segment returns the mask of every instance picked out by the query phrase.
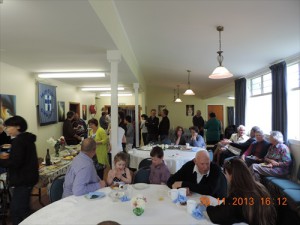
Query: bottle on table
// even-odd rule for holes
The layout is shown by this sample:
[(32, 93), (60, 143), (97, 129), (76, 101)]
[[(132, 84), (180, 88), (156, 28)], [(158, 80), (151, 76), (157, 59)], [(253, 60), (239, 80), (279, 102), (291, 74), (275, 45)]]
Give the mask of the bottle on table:
[(46, 166), (52, 165), (51, 164), (51, 159), (49, 151), (49, 149), (47, 149), (47, 153), (45, 158), (45, 162)]

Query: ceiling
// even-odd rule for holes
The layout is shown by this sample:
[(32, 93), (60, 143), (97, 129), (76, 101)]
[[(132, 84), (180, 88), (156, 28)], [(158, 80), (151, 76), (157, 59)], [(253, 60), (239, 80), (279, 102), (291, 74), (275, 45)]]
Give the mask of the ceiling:
[[(187, 69), (191, 69), (191, 87), (200, 98), (205, 98), (213, 91), (233, 84), (233, 80), (267, 67), (276, 61), (300, 54), (300, 0), (262, 0), (258, 1), (244, 0), (201, 0), (147, 0), (141, 1), (133, 0), (97, 1), (104, 5), (111, 1), (127, 44), (127, 48), (132, 51), (131, 57), (136, 61), (136, 71), (131, 65), (116, 37), (107, 21), (97, 15), (97, 8), (88, 0), (62, 0), (58, 1), (48, 0), (4, 0), (0, 7), (0, 60), (7, 63), (24, 69), (32, 73), (60, 71), (110, 71), (110, 64), (107, 60), (106, 50), (115, 50), (119, 49), (124, 57), (119, 65), (119, 85), (132, 88), (132, 83), (141, 82), (143, 90), (150, 86), (173, 90), (178, 84), (182, 94), (187, 86)], [(224, 59), (223, 64), (234, 74), (233, 78), (221, 80), (212, 80), (207, 77), (218, 64), (216, 58), (219, 45), (219, 35), (215, 28), (219, 25), (224, 25), (224, 30), (222, 34), (222, 47)], [(78, 87), (89, 86), (109, 85), (110, 80), (108, 75), (105, 79), (69, 79), (63, 81)]]

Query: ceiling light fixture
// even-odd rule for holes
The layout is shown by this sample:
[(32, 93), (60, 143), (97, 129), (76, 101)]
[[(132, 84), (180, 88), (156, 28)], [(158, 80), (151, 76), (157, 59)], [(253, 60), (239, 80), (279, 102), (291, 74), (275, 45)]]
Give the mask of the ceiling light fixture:
[(195, 95), (195, 94), (190, 87), (190, 72), (192, 71), (188, 70), (187, 69), (188, 75), (188, 88), (184, 93), (183, 95)]
[[(86, 88), (81, 88), (81, 91), (111, 91), (111, 88), (109, 87), (84, 87)], [(124, 89), (124, 87), (118, 87), (119, 92), (120, 90), (123, 91)]]
[(211, 79), (221, 79), (228, 78), (233, 76), (223, 65), (222, 67), (222, 63), (224, 58), (222, 55), (223, 51), (221, 49), (221, 31), (225, 30), (223, 26), (219, 26), (218, 25), (217, 30), (219, 33), (219, 49), (217, 59), (219, 63), (219, 65), (212, 73), (209, 77)]
[[(124, 97), (128, 96), (132, 96), (132, 93), (118, 93), (118, 96), (126, 96)], [(111, 93), (104, 93), (99, 95), (99, 96), (103, 97), (107, 97), (111, 96)]]
[(177, 97), (175, 101), (175, 103), (179, 103), (183, 101), (179, 98), (179, 85), (177, 85)]
[(40, 78), (90, 78), (105, 77), (105, 73), (103, 72), (53, 72), (49, 73), (39, 73), (38, 76)]

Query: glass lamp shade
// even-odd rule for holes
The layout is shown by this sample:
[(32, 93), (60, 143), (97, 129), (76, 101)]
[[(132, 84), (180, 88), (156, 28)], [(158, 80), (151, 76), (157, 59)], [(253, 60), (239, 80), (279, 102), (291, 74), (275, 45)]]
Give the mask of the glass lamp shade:
[(218, 66), (209, 77), (211, 79), (223, 79), (228, 78), (233, 76), (234, 75), (230, 73), (226, 68), (222, 66)]
[(191, 89), (187, 89), (183, 95), (195, 95), (195, 94)]
[(175, 102), (178, 103), (182, 102), (182, 101), (179, 97), (177, 98), (176, 98)]

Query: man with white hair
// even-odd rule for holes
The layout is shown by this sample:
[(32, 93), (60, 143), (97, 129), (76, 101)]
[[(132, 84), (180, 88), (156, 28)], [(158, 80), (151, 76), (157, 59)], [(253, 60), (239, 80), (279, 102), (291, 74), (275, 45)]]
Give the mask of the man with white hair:
[(207, 150), (202, 149), (197, 152), (195, 158), (185, 164), (173, 175), (168, 179), (167, 184), (169, 187), (174, 189), (181, 188), (186, 188), (190, 191), (205, 195), (210, 195), (217, 198), (222, 198), (226, 196), (227, 189), (227, 185), (226, 180), (222, 172), (220, 167), (214, 163), (210, 162), (209, 154)]

